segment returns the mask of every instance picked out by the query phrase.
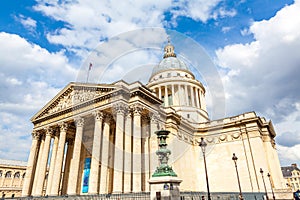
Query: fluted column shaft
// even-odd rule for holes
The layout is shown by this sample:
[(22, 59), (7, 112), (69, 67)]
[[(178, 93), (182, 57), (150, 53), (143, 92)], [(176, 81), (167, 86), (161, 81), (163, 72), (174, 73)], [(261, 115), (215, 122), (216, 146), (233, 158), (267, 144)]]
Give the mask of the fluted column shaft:
[(79, 117), (75, 119), (76, 131), (74, 144), (72, 157), (70, 165), (70, 171), (69, 175), (70, 177), (68, 183), (67, 194), (70, 195), (76, 195), (77, 193), (77, 188), (79, 168), (81, 151), (82, 141), (83, 133), (84, 119), (80, 117)]
[(181, 93), (181, 89), (179, 83), (177, 86), (177, 97), (178, 101), (177, 105), (182, 105)]
[(156, 114), (152, 114), (150, 122), (150, 172), (149, 170), (150, 177), (154, 172), (157, 165), (157, 158), (156, 151), (158, 148), (157, 141), (155, 133), (158, 129), (158, 115)]
[(130, 112), (128, 112), (126, 116), (125, 123), (125, 136), (124, 141), (125, 145), (124, 150), (124, 193), (131, 192), (131, 184), (132, 166), (131, 160), (132, 158), (132, 154), (131, 150), (132, 142), (132, 116)]
[(40, 165), (38, 173), (38, 177), (35, 193), (34, 197), (35, 196), (40, 196), (42, 195), (46, 171), (49, 154), (50, 147), (51, 137), (53, 133), (53, 129), (49, 128), (46, 129), (46, 134), (45, 141), (43, 149), (42, 154)]
[(97, 194), (98, 192), (99, 169), (100, 159), (101, 141), (102, 143), (101, 137), (102, 133), (102, 129), (103, 113), (98, 111), (92, 114), (94, 114), (95, 122), (94, 133), (93, 144), (92, 155), (91, 166), (91, 170), (90, 174), (91, 174), (89, 181), (90, 181), (89, 194)]
[(52, 184), (51, 189), (51, 195), (56, 196), (59, 194), (59, 191), (61, 179), (62, 166), (63, 166), (64, 153), (66, 138), (66, 133), (68, 125), (65, 123), (64, 123), (60, 125), (60, 131), (59, 138), (58, 147), (55, 164), (55, 168), (53, 176)]
[(195, 106), (195, 98), (193, 86), (190, 86), (191, 99), (191, 103), (194, 108)]
[(200, 108), (199, 99), (199, 89), (195, 88), (196, 98), (196, 104), (197, 108)]
[(142, 190), (141, 185), (141, 172), (141, 130), (142, 132), (141, 125), (141, 109), (138, 107), (136, 107), (134, 111), (133, 122), (133, 155), (132, 159), (133, 167), (133, 177), (132, 175), (133, 183), (133, 192), (139, 192)]
[(28, 163), (26, 171), (25, 178), (22, 191), (22, 196), (24, 196), (25, 197), (30, 195), (31, 193), (30, 189), (31, 189), (32, 182), (34, 175), (34, 170), (36, 157), (38, 145), (39, 138), (39, 134), (37, 132), (33, 131), (32, 136), (32, 143), (28, 160)]
[(149, 177), (150, 165), (150, 158), (149, 154), (150, 150), (149, 147), (150, 125), (149, 121), (147, 118), (143, 121), (142, 136), (143, 144), (144, 144), (142, 152), (143, 159), (142, 163), (144, 163), (144, 166), (142, 172), (143, 172), (144, 180), (143, 185), (144, 183), (143, 190), (144, 191), (149, 191), (149, 183), (148, 183), (150, 176)]
[(173, 83), (171, 87), (173, 88), (171, 88), (172, 92), (172, 100), (171, 104), (174, 105), (175, 105), (175, 91)]
[(165, 103), (165, 107), (168, 107), (169, 106), (169, 102), (168, 99), (169, 101), (168, 96), (168, 90), (166, 84), (165, 87), (165, 96), (164, 94), (165, 98), (164, 99)]
[(49, 195), (51, 193), (51, 189), (53, 177), (55, 166), (55, 161), (58, 145), (58, 136), (56, 132), (54, 135), (54, 139), (52, 147), (52, 153), (50, 162), (50, 166), (48, 175), (48, 179), (46, 191), (46, 195)]
[(100, 194), (104, 194), (108, 193), (108, 168), (109, 150), (109, 146), (110, 140), (109, 142), (110, 124), (110, 120), (111, 120), (110, 116), (106, 116), (104, 120), (103, 129), (102, 147), (101, 164), (101, 169), (100, 188)]
[(123, 155), (124, 151), (124, 142), (123, 144), (124, 138), (124, 116), (125, 110), (124, 106), (120, 105), (118, 105), (116, 109), (116, 127), (115, 142), (115, 146), (114, 165), (113, 192), (122, 192), (123, 190), (123, 172), (124, 160)]
[(64, 173), (62, 187), (62, 195), (63, 195), (67, 194), (68, 182), (70, 178), (70, 166), (73, 152), (74, 146), (73, 138), (68, 138), (67, 141), (67, 147), (66, 158), (64, 170)]
[(186, 104), (184, 105), (189, 106), (189, 100), (188, 95), (189, 97), (188, 92), (187, 85), (185, 85), (184, 89), (185, 93), (184, 91), (185, 94), (185, 98)]
[(37, 183), (39, 178), (39, 171), (41, 166), (41, 162), (43, 155), (43, 151), (45, 140), (45, 135), (40, 135), (40, 145), (38, 155), (37, 164), (36, 166), (34, 179), (32, 191), (32, 196), (33, 194), (35, 197), (36, 193), (35, 195), (36, 191), (35, 193), (37, 187)]

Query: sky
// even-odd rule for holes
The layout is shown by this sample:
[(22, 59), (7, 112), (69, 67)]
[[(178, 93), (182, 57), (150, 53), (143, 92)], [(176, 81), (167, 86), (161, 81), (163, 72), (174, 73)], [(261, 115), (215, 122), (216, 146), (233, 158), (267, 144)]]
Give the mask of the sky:
[[(234, 1), (218, 0), (164, 0), (127, 1), (107, 0), (79, 0), (75, 1), (65, 0), (12, 0), (1, 2), (0, 13), (0, 158), (26, 161), (30, 150), (32, 125), (29, 119), (71, 81), (82, 81), (89, 62), (93, 61), (93, 68), (90, 72), (90, 82), (113, 82), (131, 73), (136, 76), (128, 66), (153, 66), (161, 60), (163, 47), (167, 41), (167, 36), (176, 43), (176, 36), (188, 38), (201, 46), (214, 64), (218, 77), (221, 81), (225, 100), (224, 112), (227, 117), (253, 111), (268, 120), (272, 120), (277, 134), (276, 138), (277, 148), (281, 165), (286, 166), (292, 163), (300, 163), (300, 53), (300, 0), (238, 0)], [(94, 55), (100, 49), (106, 49), (101, 60), (111, 67), (99, 73)], [(126, 44), (113, 46), (114, 38), (130, 38), (130, 45), (142, 44), (137, 47)], [(154, 34), (145, 33), (138, 38), (135, 33), (139, 33), (154, 27)], [(189, 56), (197, 54), (192, 47), (184, 46), (191, 52)], [(205, 82), (208, 77), (198, 77)], [(209, 84), (204, 84), (210, 92)], [(152, 51), (144, 51), (140, 49), (149, 49)], [(174, 44), (175, 50), (180, 48)], [(123, 63), (128, 63), (125, 67)]]

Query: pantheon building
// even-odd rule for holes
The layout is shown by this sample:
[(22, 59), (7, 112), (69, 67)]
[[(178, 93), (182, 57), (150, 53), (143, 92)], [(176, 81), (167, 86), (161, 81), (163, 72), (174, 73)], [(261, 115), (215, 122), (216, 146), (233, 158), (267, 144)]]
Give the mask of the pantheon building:
[[(71, 82), (40, 110), (31, 119), (34, 126), (32, 133), (32, 143), (22, 192), (22, 196), (42, 196), (73, 195), (146, 192), (150, 190), (148, 182), (158, 165), (158, 159), (155, 153), (158, 147), (155, 131), (163, 129), (171, 131), (167, 143), (172, 153), (170, 157), (169, 163), (182, 181), (180, 191), (206, 191), (206, 178), (202, 151), (199, 145), (202, 137), (207, 144), (206, 155), (207, 172), (211, 192), (239, 192), (235, 165), (232, 159), (233, 153), (238, 157), (237, 166), (242, 192), (264, 192), (264, 181), (260, 172), (261, 167), (264, 172), (265, 185), (268, 192), (272, 189), (278, 193), (286, 188), (284, 180), (282, 175), (274, 138), (276, 134), (272, 123), (263, 117), (257, 116), (255, 112), (249, 112), (234, 116), (211, 121), (206, 107), (205, 87), (195, 77), (188, 66), (176, 56), (173, 46), (169, 41), (164, 48), (163, 58), (159, 64), (154, 67), (147, 85), (138, 82), (128, 83), (122, 80), (109, 84), (100, 84)], [(267, 172), (271, 175), (268, 181)]]

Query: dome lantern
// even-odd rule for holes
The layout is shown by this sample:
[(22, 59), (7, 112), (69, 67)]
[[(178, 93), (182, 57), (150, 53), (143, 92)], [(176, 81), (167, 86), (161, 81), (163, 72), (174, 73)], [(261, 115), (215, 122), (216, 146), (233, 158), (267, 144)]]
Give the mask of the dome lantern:
[(172, 57), (176, 57), (176, 54), (174, 52), (174, 46), (170, 43), (170, 39), (168, 36), (168, 43), (164, 48), (164, 54), (163, 58)]

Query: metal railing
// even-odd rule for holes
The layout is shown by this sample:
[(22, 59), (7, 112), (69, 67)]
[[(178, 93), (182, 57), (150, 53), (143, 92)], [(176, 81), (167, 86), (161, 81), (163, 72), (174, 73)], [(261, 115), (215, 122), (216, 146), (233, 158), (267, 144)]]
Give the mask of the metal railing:
[[(31, 197), (20, 197), (8, 198), (4, 198), (4, 200), (122, 200), (150, 200), (150, 192), (142, 192), (138, 193), (118, 193), (108, 194), (90, 195), (68, 196), (67, 195), (63, 196), (51, 196)], [(183, 191), (184, 192), (180, 192), (180, 200), (200, 200), (204, 199), (207, 200), (207, 193), (203, 192)], [(239, 200), (239, 194), (237, 191), (236, 193), (232, 192), (212, 192), (211, 195), (211, 199), (214, 200)], [(264, 200), (263, 195), (264, 197), (264, 193), (243, 193), (244, 200)], [(1, 197), (0, 200), (2, 200)]]

